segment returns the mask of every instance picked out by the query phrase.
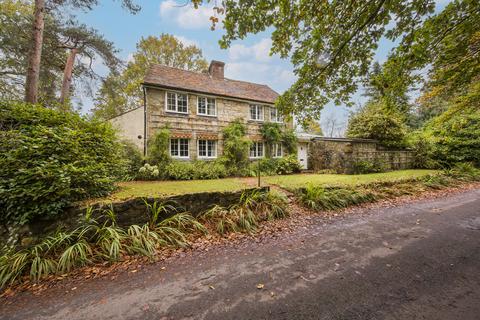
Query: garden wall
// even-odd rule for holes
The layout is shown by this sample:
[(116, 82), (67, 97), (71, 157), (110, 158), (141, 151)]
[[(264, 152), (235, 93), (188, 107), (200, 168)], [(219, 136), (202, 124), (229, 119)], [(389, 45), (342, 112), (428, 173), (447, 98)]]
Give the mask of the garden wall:
[(413, 152), (408, 150), (387, 150), (378, 145), (376, 140), (362, 139), (328, 138), (322, 137), (311, 139), (309, 146), (309, 155), (308, 157), (309, 169), (314, 171), (329, 170), (333, 170), (339, 173), (352, 173), (355, 163), (361, 161), (366, 161), (380, 163), (388, 170), (392, 170), (407, 169), (412, 167), (413, 157)]
[[(16, 245), (27, 245), (39, 237), (52, 233), (59, 229), (66, 230), (72, 230), (79, 226), (85, 218), (85, 214), (87, 207), (84, 205), (76, 205), (66, 210), (63, 214), (56, 216), (34, 221), (29, 224), (16, 228), (12, 228), (5, 226), (0, 226), (0, 242)], [(244, 192), (252, 192), (255, 190), (268, 191), (270, 187), (262, 187), (230, 192), (210, 192), (187, 194), (157, 198), (149, 198), (145, 199), (150, 205), (156, 201), (161, 202), (165, 202), (176, 207), (178, 212), (190, 212), (194, 217), (216, 205), (227, 207), (238, 202)], [(143, 198), (133, 198), (128, 200), (110, 203), (99, 203), (91, 205), (94, 210), (93, 217), (100, 222), (105, 210), (112, 208), (115, 213), (116, 221), (119, 226), (127, 227), (134, 224), (141, 225), (148, 222), (149, 218)], [(166, 218), (176, 213), (173, 212), (168, 215), (160, 218)]]

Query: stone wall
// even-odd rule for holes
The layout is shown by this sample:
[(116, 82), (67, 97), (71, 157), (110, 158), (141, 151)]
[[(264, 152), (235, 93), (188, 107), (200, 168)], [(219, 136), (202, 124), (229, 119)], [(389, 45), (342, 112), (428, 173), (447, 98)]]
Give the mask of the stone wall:
[[(58, 230), (72, 230), (81, 225), (85, 218), (86, 206), (82, 205), (77, 205), (69, 208), (60, 215), (53, 217), (48, 217), (34, 221), (24, 226), (12, 228), (7, 226), (0, 225), (0, 242), (11, 245), (27, 245), (36, 239), (52, 233)], [(270, 189), (267, 187), (262, 187), (229, 192), (208, 192), (187, 194), (157, 198), (148, 198), (144, 200), (151, 204), (155, 201), (168, 203), (176, 207), (178, 212), (190, 212), (194, 217), (216, 205), (227, 207), (238, 202), (243, 192), (252, 192), (255, 190), (266, 192)], [(135, 198), (127, 200), (110, 203), (98, 203), (91, 206), (94, 210), (93, 217), (102, 223), (104, 210), (112, 208), (115, 213), (116, 221), (119, 226), (126, 227), (135, 224), (143, 224), (149, 221), (145, 203), (143, 198)], [(160, 219), (169, 217), (176, 212), (171, 212), (166, 216), (160, 217)]]
[[(257, 121), (249, 120), (249, 101), (244, 101), (219, 97), (214, 97), (216, 101), (217, 116), (213, 116), (197, 115), (197, 98), (202, 95), (192, 93), (188, 93), (188, 114), (175, 113), (166, 111), (165, 104), (165, 90), (147, 87), (147, 140), (152, 137), (159, 128), (163, 128), (168, 125), (171, 131), (172, 137), (186, 138), (189, 139), (189, 152), (191, 161), (197, 157), (197, 148), (196, 141), (199, 139), (217, 140), (217, 155), (220, 156), (223, 150), (223, 146), (222, 142), (223, 138), (222, 133), (223, 128), (236, 119), (242, 119), (247, 126), (247, 135), (254, 141), (260, 141), (262, 138), (260, 131), (262, 123), (271, 121), (270, 116), (270, 108), (275, 107), (272, 105), (264, 105), (263, 109), (264, 113), (264, 121)], [(290, 128), (294, 127), (291, 121), (283, 125)], [(178, 92), (173, 89), (172, 92)]]
[(329, 138), (316, 138), (309, 142), (309, 154), (308, 159), (309, 169), (315, 171), (328, 170), (332, 170), (339, 173), (352, 173), (355, 162), (362, 161), (376, 162), (384, 165), (386, 170), (392, 170), (407, 169), (412, 167), (413, 156), (413, 152), (408, 150), (384, 150), (375, 140), (359, 139)]

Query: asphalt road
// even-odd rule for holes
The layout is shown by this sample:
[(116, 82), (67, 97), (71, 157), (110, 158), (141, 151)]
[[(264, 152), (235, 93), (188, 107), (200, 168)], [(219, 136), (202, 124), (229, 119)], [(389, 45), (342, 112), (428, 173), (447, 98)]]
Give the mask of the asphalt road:
[(262, 319), (480, 319), (480, 190), (473, 190), (435, 200), (424, 200), (393, 208), (373, 209), (328, 223), (320, 219), (292, 233), (282, 235), (260, 243), (252, 242), (242, 245), (228, 245), (174, 259), (166, 264), (152, 265), (135, 273), (125, 273), (112, 282), (109, 278), (86, 281), (75, 290), (66, 293), (65, 288), (51, 289), (38, 296), (23, 294), (14, 298), (9, 305), (0, 306), (0, 319)]

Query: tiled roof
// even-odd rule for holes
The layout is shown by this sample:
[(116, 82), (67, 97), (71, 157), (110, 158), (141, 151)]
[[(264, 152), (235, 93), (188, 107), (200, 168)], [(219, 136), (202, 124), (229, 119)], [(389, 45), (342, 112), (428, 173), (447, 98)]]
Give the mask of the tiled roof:
[(233, 80), (225, 78), (214, 78), (208, 73), (201, 73), (183, 70), (175, 68), (159, 65), (153, 65), (148, 71), (144, 79), (144, 85), (150, 85), (171, 88), (222, 96), (242, 99), (273, 104), (278, 96), (276, 92), (266, 85), (257, 84), (248, 82)]

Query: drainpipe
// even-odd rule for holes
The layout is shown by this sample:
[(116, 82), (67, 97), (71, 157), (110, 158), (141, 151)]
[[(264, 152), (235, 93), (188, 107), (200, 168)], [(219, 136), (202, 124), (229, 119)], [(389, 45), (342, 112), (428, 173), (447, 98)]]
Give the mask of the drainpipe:
[(143, 95), (144, 113), (144, 149), (143, 153), (145, 158), (147, 154), (147, 113), (146, 94), (146, 88), (147, 87), (143, 86)]

